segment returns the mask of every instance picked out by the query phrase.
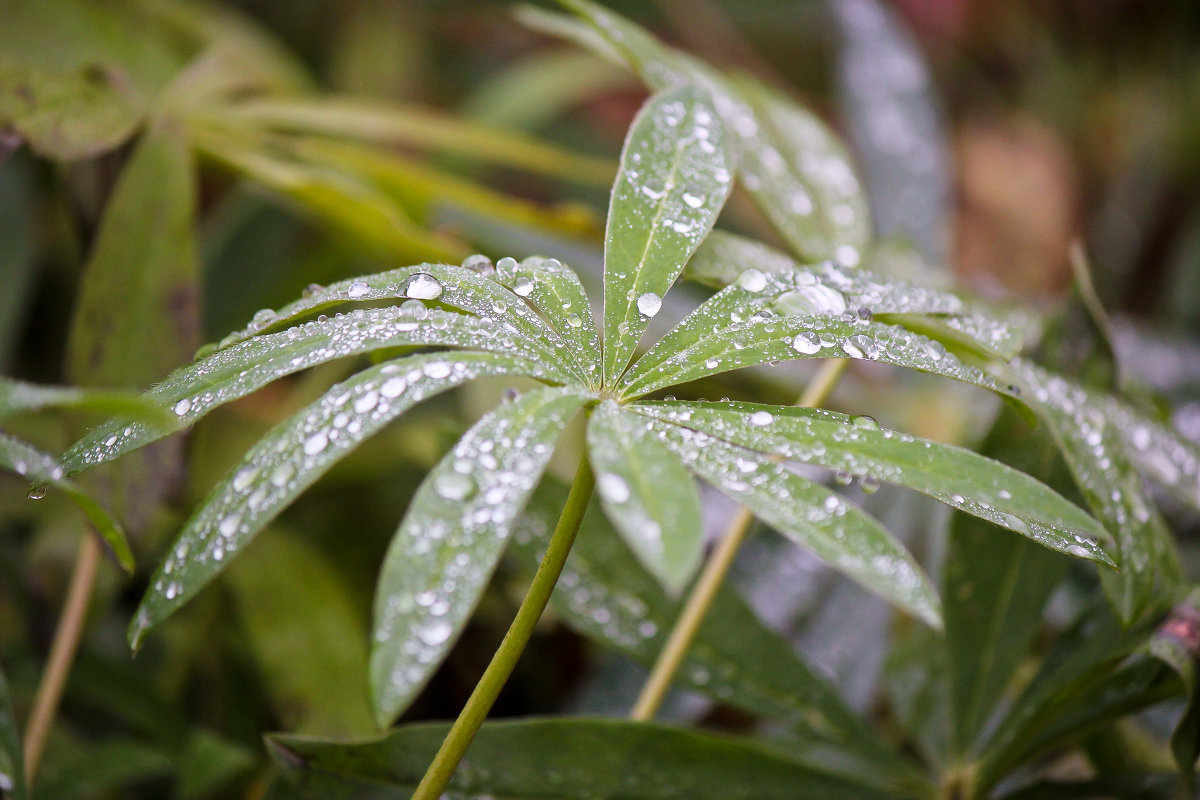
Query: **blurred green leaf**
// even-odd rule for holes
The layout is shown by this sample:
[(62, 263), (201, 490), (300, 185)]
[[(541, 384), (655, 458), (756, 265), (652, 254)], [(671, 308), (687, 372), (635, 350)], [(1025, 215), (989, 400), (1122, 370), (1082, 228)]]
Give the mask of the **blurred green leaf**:
[[(644, 799), (676, 797), (765, 798), (819, 797), (833, 799), (881, 800), (894, 795), (855, 784), (819, 768), (790, 761), (752, 741), (721, 737), (650, 724), (598, 719), (549, 719), (484, 724), (474, 741), (467, 761), (457, 772), (448, 789), (452, 795), (479, 800), (487, 795), (518, 800), (553, 797)], [(331, 743), (277, 735), (268, 739), (274, 757), (287, 779), (308, 797), (335, 798), (408, 798), (445, 734), (446, 725), (404, 726), (383, 739), (357, 744)]]
[(98, 742), (82, 742), (48, 753), (46, 761), (39, 770), (35, 797), (46, 798), (76, 798), (80, 800), (98, 800), (118, 793), (127, 796), (131, 786), (169, 777), (175, 765), (170, 755), (158, 745), (126, 738), (114, 737)]
[(130, 392), (79, 389), (72, 387), (47, 386), (20, 381), (0, 376), (0, 419), (15, 413), (34, 411), (50, 408), (61, 408), (101, 414), (119, 414), (150, 422), (160, 422), (169, 418), (167, 411), (150, 398)]
[(0, 264), (4, 264), (3, 275), (5, 291), (0, 294), (0, 372), (8, 372), (18, 351), (19, 337), (30, 311), (30, 299), (36, 284), (39, 266), (36, 256), (35, 220), (39, 218), (34, 212), (36, 197), (33, 165), (25, 159), (0, 156), (0, 218), (7, 220), (4, 236), (0, 236)]
[(1181, 793), (1194, 794), (1195, 784), (1195, 765), (1200, 752), (1200, 709), (1197, 705), (1196, 651), (1200, 644), (1200, 589), (1193, 588), (1186, 599), (1176, 605), (1148, 642), (1148, 651), (1166, 664), (1178, 675), (1186, 694), (1186, 704), (1171, 738), (1171, 748), (1180, 776), (1182, 787)]
[(256, 754), (245, 747), (209, 731), (200, 729), (195, 731), (189, 739), (180, 757), (178, 777), (178, 791), (180, 800), (195, 800), (209, 796), (252, 768), (256, 761)]
[(0, 792), (14, 800), (26, 800), (26, 792), (23, 761), (23, 752), (20, 745), (16, 720), (13, 713), (8, 684), (3, 669), (0, 669)]
[(950, 678), (945, 648), (937, 633), (923, 626), (899, 625), (894, 631), (881, 678), (880, 693), (906, 738), (914, 745), (924, 762), (936, 773), (943, 773), (952, 762), (953, 734), (952, 704), (950, 700)]
[(644, 105), (629, 129), (610, 203), (605, 246), (604, 315), (604, 384), (613, 385), (624, 371), (650, 319), (660, 311), (662, 299), (715, 222), (732, 185), (732, 166), (723, 127), (711, 101), (702, 91), (686, 87), (657, 94)]
[(425, 477), (389, 547), (377, 584), (371, 659), (371, 689), (377, 721), (385, 728), (406, 708), (454, 644), (483, 593), (508, 540), (511, 530), (548, 464), (555, 442), (568, 422), (592, 395), (579, 386), (534, 389), (484, 416)]
[(597, 478), (597, 488), (606, 513), (637, 557), (672, 595), (678, 595), (695, 574), (703, 558), (703, 527), (697, 490), (691, 475), (675, 455), (652, 436), (644, 418), (606, 400), (592, 413), (587, 430), (588, 454)]
[(264, 687), (276, 711), (289, 730), (329, 736), (370, 735), (376, 730), (368, 701), (366, 629), (345, 580), (320, 551), (286, 531), (276, 531), (259, 539), (243, 553), (237, 566), (230, 571), (226, 582), (235, 600), (237, 615), (264, 678)]

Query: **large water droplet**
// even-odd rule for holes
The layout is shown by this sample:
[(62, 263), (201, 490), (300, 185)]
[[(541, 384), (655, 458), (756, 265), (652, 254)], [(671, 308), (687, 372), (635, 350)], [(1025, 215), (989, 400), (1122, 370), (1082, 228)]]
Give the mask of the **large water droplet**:
[(582, 325), (582, 319), (578, 313), (570, 313), (566, 318), (567, 325), (572, 328), (580, 328)]
[(793, 339), (792, 346), (797, 352), (806, 355), (812, 355), (818, 352), (823, 348), (819, 336), (812, 332), (802, 332)]
[(328, 443), (328, 438), (326, 433), (320, 431), (307, 438), (303, 445), (304, 452), (309, 455), (314, 455), (318, 454), (324, 450)]
[(429, 646), (436, 646), (445, 642), (450, 638), (453, 629), (449, 622), (440, 621), (419, 629), (417, 633), (422, 642)]
[(441, 361), (428, 363), (424, 366), (423, 371), (426, 376), (435, 379), (440, 379), (448, 377), (451, 372), (451, 367), (447, 362)]
[(453, 501), (461, 501), (466, 499), (474, 492), (475, 484), (469, 476), (453, 472), (439, 474), (434, 481), (434, 491), (442, 498)]
[(878, 346), (874, 340), (863, 334), (857, 334), (850, 337), (842, 343), (841, 348), (845, 353), (853, 358), (864, 359), (875, 359), (878, 355)]
[(492, 261), (488, 256), (481, 254), (475, 254), (467, 257), (462, 263), (462, 267), (481, 275), (488, 276), (495, 274), (496, 270)]
[(847, 301), (845, 295), (840, 291), (825, 284), (818, 283), (804, 288), (790, 291), (780, 295), (773, 304), (776, 311), (781, 314), (787, 316), (820, 314), (825, 315), (840, 315), (847, 309)]
[(764, 427), (773, 423), (774, 419), (773, 415), (768, 412), (759, 410), (761, 411), (756, 411), (750, 415), (750, 423), (759, 427)]
[(640, 314), (648, 318), (652, 318), (661, 310), (662, 300), (660, 296), (652, 292), (648, 292), (639, 296), (636, 304)]
[(366, 296), (371, 291), (369, 286), (364, 280), (354, 280), (347, 288), (347, 296), (351, 299), (359, 299)]
[(630, 490), (625, 480), (619, 475), (612, 473), (601, 473), (597, 478), (597, 487), (602, 496), (611, 503), (620, 504), (626, 502), (630, 497)]
[(190, 411), (192, 404), (191, 398), (183, 398), (176, 403), (173, 407), (174, 412), (179, 416), (184, 416)]
[(737, 280), (737, 285), (744, 290), (752, 292), (758, 292), (764, 289), (767, 281), (766, 276), (762, 271), (754, 268), (750, 268), (743, 271), (739, 276)]
[(526, 276), (522, 276), (515, 281), (513, 287), (513, 292), (519, 296), (524, 297), (528, 297), (532, 292), (535, 287), (534, 281), (530, 278)]
[(416, 273), (408, 278), (403, 285), (403, 291), (406, 297), (421, 300), (432, 300), (441, 296), (443, 289), (442, 285), (438, 280), (428, 273)]

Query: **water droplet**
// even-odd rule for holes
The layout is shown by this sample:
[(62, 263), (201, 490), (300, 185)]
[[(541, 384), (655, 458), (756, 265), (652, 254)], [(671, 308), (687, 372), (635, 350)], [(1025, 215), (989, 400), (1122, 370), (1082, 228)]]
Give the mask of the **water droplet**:
[(31, 487), (28, 491), (27, 495), (30, 500), (39, 500), (45, 497), (48, 489), (48, 485), (43, 483)]
[(441, 296), (443, 289), (442, 285), (438, 280), (428, 273), (416, 273), (408, 278), (403, 285), (403, 292), (406, 297), (422, 300), (432, 300)]
[(417, 635), (427, 646), (436, 646), (445, 642), (450, 638), (453, 629), (449, 622), (440, 621), (418, 630)]
[(494, 313), (498, 314), (502, 314), (507, 311), (508, 307), (507, 303), (502, 300), (495, 300), (492, 305), (492, 309)]
[(662, 301), (660, 296), (652, 292), (648, 292), (639, 296), (636, 303), (639, 313), (645, 317), (650, 318), (654, 317), (661, 309)]
[(835, 250), (835, 257), (838, 262), (847, 266), (852, 267), (857, 266), (861, 258), (859, 251), (855, 247), (848, 245), (840, 245)]
[(347, 288), (347, 296), (351, 299), (359, 299), (366, 296), (371, 291), (369, 286), (364, 280), (354, 280)]
[(502, 400), (507, 403), (514, 401), (520, 397), (520, 392), (517, 388), (509, 387), (502, 392)]
[(762, 291), (765, 287), (767, 282), (766, 275), (758, 269), (750, 268), (743, 271), (739, 276), (737, 280), (737, 285), (744, 290), (752, 292), (757, 292)]
[(179, 416), (184, 416), (189, 412), (192, 406), (192, 402), (190, 398), (185, 398), (178, 401), (173, 407), (174, 412)]
[(271, 483), (277, 487), (281, 487), (287, 484), (295, 473), (295, 469), (293, 465), (285, 462), (275, 467), (271, 472), (270, 479)]
[(495, 262), (495, 266), (498, 274), (503, 277), (511, 276), (518, 265), (517, 259), (511, 257), (504, 257)]
[(873, 494), (880, 488), (881, 482), (877, 477), (869, 476), (863, 476), (860, 482), (861, 491), (865, 494)]
[(842, 343), (841, 348), (845, 353), (853, 358), (864, 359), (875, 359), (878, 355), (878, 346), (873, 339), (863, 334), (857, 334), (850, 337)]
[(235, 476), (232, 482), (232, 486), (234, 490), (239, 492), (243, 491), (250, 486), (253, 481), (258, 477), (260, 471), (258, 467), (248, 466), (238, 471)]
[(822, 348), (820, 337), (816, 334), (812, 332), (802, 332), (793, 339), (792, 346), (797, 352), (806, 355), (812, 355), (820, 351)]
[(602, 496), (611, 503), (620, 504), (626, 502), (630, 497), (630, 490), (625, 480), (617, 474), (605, 472), (597, 476), (597, 487)]
[(423, 369), (425, 376), (435, 379), (440, 379), (448, 377), (451, 372), (451, 367), (447, 362), (439, 361), (426, 364)]
[(849, 471), (839, 470), (834, 474), (834, 479), (837, 484), (845, 486), (850, 484), (853, 480), (853, 476)]
[(384, 397), (391, 399), (397, 397), (404, 392), (407, 387), (407, 382), (401, 377), (395, 376), (390, 378), (381, 385), (380, 390), (380, 394)]
[(790, 291), (779, 296), (773, 305), (778, 312), (786, 316), (809, 315), (815, 314), (836, 316), (842, 314), (847, 309), (847, 301), (843, 292), (824, 284), (820, 283)]
[(851, 417), (852, 424), (856, 427), (873, 430), (879, 430), (880, 427), (877, 421), (872, 417), (868, 415), (858, 415)]
[(439, 474), (434, 481), (434, 491), (442, 498), (453, 501), (461, 501), (466, 499), (474, 492), (475, 484), (469, 476), (453, 472)]
[(355, 413), (364, 414), (372, 410), (378, 404), (379, 394), (372, 390), (355, 399), (353, 406)]
[(252, 323), (258, 326), (263, 326), (268, 325), (278, 319), (276, 314), (272, 309), (264, 308), (255, 312), (252, 317)]
[(682, 199), (686, 205), (692, 208), (698, 208), (704, 203), (705, 195), (703, 191), (693, 187), (689, 187), (682, 195)]
[(764, 427), (773, 423), (774, 419), (773, 415), (768, 412), (760, 410), (752, 413), (750, 416), (750, 423), (759, 427)]
[(309, 297), (320, 294), (325, 291), (325, 287), (323, 285), (314, 282), (309, 284), (303, 292), (304, 296)]
[(234, 535), (237, 531), (241, 523), (241, 514), (233, 513), (222, 518), (218, 524), (218, 530), (221, 535), (228, 538)]
[(414, 317), (419, 320), (424, 320), (428, 315), (428, 310), (423, 301), (414, 298), (403, 301), (399, 307), (401, 312), (406, 315)]
[(578, 313), (571, 313), (566, 318), (567, 325), (572, 328), (580, 328), (582, 325), (582, 319)]
[(514, 283), (513, 288), (513, 292), (519, 296), (524, 297), (528, 297), (532, 292), (535, 287), (534, 281), (530, 278), (526, 276), (520, 276)]
[(475, 254), (467, 257), (462, 263), (462, 267), (478, 274), (488, 276), (495, 274), (495, 266), (492, 261), (488, 256), (481, 254)]
[(328, 438), (325, 432), (317, 432), (304, 441), (303, 448), (304, 452), (309, 455), (314, 455), (318, 454), (324, 450), (328, 443)]

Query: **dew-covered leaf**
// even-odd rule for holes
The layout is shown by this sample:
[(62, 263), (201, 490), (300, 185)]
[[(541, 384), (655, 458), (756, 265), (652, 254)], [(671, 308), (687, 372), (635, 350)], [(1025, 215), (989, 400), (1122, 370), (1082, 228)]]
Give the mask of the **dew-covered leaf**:
[(924, 493), (948, 505), (1015, 532), (1052, 549), (1112, 566), (1100, 542), (1110, 538), (1104, 528), (1084, 511), (1030, 475), (965, 449), (882, 428), (870, 417), (852, 417), (824, 410), (743, 403), (670, 402), (631, 406), (639, 412), (768, 455), (777, 455), (785, 460), (813, 464), (871, 482), (885, 481)]
[(1012, 364), (1012, 371), (1030, 405), (1052, 432), (1077, 484), (1094, 514), (1103, 522), (1115, 541), (1115, 554), (1120, 573), (1100, 573), (1106, 592), (1123, 623), (1128, 624), (1169, 598), (1180, 578), (1178, 555), (1169, 532), (1130, 461), (1114, 422), (1103, 405), (1093, 402), (1088, 391), (1076, 383), (1024, 360)]
[[(825, 767), (798, 762), (751, 740), (717, 736), (654, 724), (619, 720), (557, 718), (484, 723), (474, 739), (468, 756), (450, 781), (447, 795), (465, 800), (567, 798), (591, 798), (597, 800), (649, 800), (686, 797), (729, 800), (809, 797), (836, 800), (883, 800), (896, 796), (834, 775)], [(409, 798), (449, 729), (444, 723), (403, 726), (380, 739), (356, 744), (334, 743), (291, 736), (270, 737), (271, 753), (285, 776), (307, 798)]]
[(373, 644), (370, 669), (374, 710), (381, 727), (390, 724), (410, 703), (448, 653), (481, 596), (506, 545), (514, 523), (540, 479), (564, 427), (592, 394), (579, 386), (535, 389), (489, 413), (471, 428), (425, 477), (393, 539), (382, 567), (376, 591)]
[(362, 309), (310, 321), (277, 333), (255, 336), (221, 350), (179, 370), (148, 392), (147, 399), (173, 411), (166, 422), (144, 422), (122, 417), (108, 422), (88, 434), (66, 453), (63, 460), (69, 475), (104, 462), (189, 426), (218, 407), (246, 395), (286, 375), (336, 359), (394, 347), (445, 346), (517, 356), (536, 366), (530, 374), (554, 382), (569, 382), (572, 376), (550, 366), (546, 348), (540, 342), (532, 341), (506, 324), (439, 309), (428, 309), (417, 299), (398, 307)]
[[(979, 368), (965, 363), (939, 342), (894, 325), (871, 321), (855, 314), (834, 316), (826, 311), (808, 312), (801, 316), (777, 316), (769, 310), (746, 319), (728, 322), (696, 339), (692, 330), (680, 335), (677, 342), (665, 342), (655, 346), (627, 372), (620, 386), (623, 397), (631, 398), (734, 369), (796, 359), (849, 358), (879, 362), (939, 375), (1015, 397), (1016, 392)], [(825, 302), (824, 292), (813, 302)], [(726, 302), (717, 299), (713, 306)]]
[(41, 496), (47, 486), (51, 486), (67, 495), (81, 510), (98, 533), (108, 545), (122, 567), (130, 573), (134, 567), (134, 559), (123, 528), (109, 512), (88, 494), (71, 481), (66, 479), (64, 467), (52, 456), (0, 430), (0, 469), (8, 469), (34, 483), (33, 496)]
[(719, 289), (734, 286), (748, 290), (745, 301), (752, 304), (773, 303), (786, 292), (801, 291), (801, 295), (786, 297), (778, 313), (793, 313), (828, 308), (828, 313), (866, 308), (881, 321), (897, 323), (914, 330), (959, 344), (981, 354), (1007, 359), (1017, 354), (1023, 343), (1022, 324), (1010, 314), (993, 313), (979, 301), (969, 301), (950, 291), (864, 270), (847, 268), (832, 261), (803, 266), (787, 255), (757, 241), (722, 231), (714, 231), (701, 245), (684, 272), (684, 277)]
[[(723, 493), (746, 506), (760, 518), (834, 568), (933, 627), (941, 628), (940, 602), (935, 588), (911, 554), (878, 522), (839, 495), (797, 475), (763, 454), (729, 443), (714, 436), (647, 416), (647, 425), (692, 471)], [(751, 424), (762, 426), (773, 424), (776, 416), (764, 410), (751, 414)]]
[(1112, 395), (1088, 394), (1103, 410), (1112, 427), (1124, 443), (1128, 457), (1140, 471), (1178, 500), (1195, 510), (1200, 512), (1200, 447), (1175, 431), (1168, 425), (1153, 419)]
[(593, 412), (587, 430), (589, 455), (596, 477), (598, 494), (607, 514), (643, 565), (673, 594), (678, 594), (694, 575), (702, 560), (704, 537), (698, 494), (693, 479), (679, 459), (647, 430), (642, 417), (624, 410), (613, 401), (605, 401)]
[(17, 722), (14, 716), (9, 688), (3, 669), (0, 667), (0, 792), (14, 800), (25, 800), (26, 792), (23, 763), (23, 756), (19, 740)]
[(207, 585), (252, 538), (303, 491), (364, 440), (422, 400), (483, 375), (535, 375), (538, 368), (521, 359), (497, 354), (440, 353), (414, 356), (374, 366), (329, 389), (321, 398), (271, 430), (251, 448), (239, 465), (218, 484), (192, 514), (161, 563), (130, 626), (129, 639), (135, 649), (148, 630), (163, 621)]
[[(414, 299), (488, 319), (507, 327), (542, 347), (542, 358), (549, 366), (554, 365), (569, 373), (571, 363), (565, 352), (568, 348), (555, 331), (523, 302), (517, 302), (513, 293), (486, 274), (486, 269), (475, 270), (450, 265), (427, 263), (341, 281), (325, 287), (315, 286), (303, 297), (277, 310), (260, 310), (247, 327), (224, 338), (218, 346), (223, 348), (270, 330), (294, 323), (315, 313), (349, 302), (400, 301)], [(500, 258), (500, 269), (509, 268), (510, 262)], [(466, 262), (469, 266), (478, 262), (469, 257)]]
[(16, 413), (36, 411), (48, 408), (59, 408), (93, 413), (118, 414), (156, 421), (167, 419), (167, 413), (157, 402), (132, 392), (81, 389), (74, 387), (51, 386), (29, 383), (0, 376), (0, 419)]
[(589, 385), (598, 388), (601, 363), (601, 344), (589, 300), (576, 273), (557, 259), (530, 257), (497, 274), (498, 280), (540, 312), (544, 320), (568, 345), (577, 372), (587, 376)]
[[(811, 112), (750, 77), (729, 77), (697, 60), (663, 45), (632, 22), (588, 0), (564, 0), (564, 4), (588, 22), (606, 43), (597, 53), (617, 56), (653, 90), (682, 85), (696, 86), (711, 94), (730, 136), (742, 182), (760, 209), (795, 253), (815, 260), (833, 258), (849, 266), (857, 266), (869, 239), (871, 226), (866, 202), (846, 151), (826, 125)], [(589, 37), (572, 36), (582, 46), (593, 44)], [(559, 29), (570, 35), (570, 27)]]
[[(765, 626), (731, 586), (720, 587), (674, 679), (676, 684), (762, 718), (778, 721), (813, 745), (813, 752), (826, 755), (830, 764), (849, 765), (850, 772), (881, 788), (893, 788), (913, 780), (911, 764), (894, 752), (850, 709), (830, 681), (799, 658), (786, 638)], [(588, 510), (551, 602), (553, 607), (571, 627), (649, 667), (654, 663), (682, 609), (683, 601), (670, 596), (632, 553), (597, 505)], [(567, 486), (547, 479), (534, 496), (513, 533), (515, 547), (531, 570), (540, 562), (567, 494)]]
[(653, 95), (632, 123), (621, 157), (620, 169), (611, 196), (605, 243), (604, 306), (604, 381), (610, 386), (625, 368), (651, 318), (659, 312), (664, 296), (713, 225), (732, 186), (732, 165), (726, 142), (725, 131), (708, 95), (697, 89), (684, 87)]

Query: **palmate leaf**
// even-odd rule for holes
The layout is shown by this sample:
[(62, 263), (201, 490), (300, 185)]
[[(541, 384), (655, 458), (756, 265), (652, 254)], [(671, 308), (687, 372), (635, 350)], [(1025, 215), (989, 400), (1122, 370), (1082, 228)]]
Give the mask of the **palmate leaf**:
[(370, 674), (376, 717), (382, 727), (391, 723), (406, 707), (447, 654), (481, 596), (504, 549), (514, 523), (547, 466), (556, 441), (569, 420), (594, 395), (580, 386), (534, 389), (487, 415), (468, 431), (426, 477), (410, 505), (386, 555), (377, 588)]
[(619, 388), (623, 397), (632, 398), (727, 371), (787, 360), (829, 358), (848, 358), (875, 361), (947, 377), (1017, 398), (1018, 392), (977, 367), (963, 362), (938, 342), (898, 326), (871, 321), (856, 316), (849, 320), (824, 313), (809, 313), (798, 316), (760, 316), (729, 324), (689, 342), (686, 338), (671, 349), (669, 343), (654, 347), (626, 373)]
[[(912, 556), (882, 525), (842, 497), (787, 470), (781, 465), (752, 450), (734, 445), (708, 434), (648, 416), (645, 424), (697, 475), (750, 510), (781, 533), (800, 544), (830, 566), (933, 627), (941, 628), (940, 602), (935, 588)], [(752, 413), (751, 424), (764, 426), (773, 424), (775, 417), (767, 411)]]
[[(1023, 327), (1009, 314), (995, 314), (978, 301), (969, 300), (949, 291), (830, 262), (802, 266), (787, 255), (757, 241), (721, 231), (714, 231), (701, 245), (683, 273), (686, 278), (720, 289), (735, 285), (746, 290), (764, 285), (748, 297), (770, 296), (769, 303), (788, 292), (800, 291), (801, 295), (784, 298), (779, 312), (826, 309), (828, 313), (867, 308), (881, 321), (892, 322), (962, 346), (980, 355), (1008, 359), (1018, 354), (1023, 344)], [(764, 273), (765, 282), (754, 272)]]
[(571, 374), (555, 368), (544, 345), (529, 339), (504, 322), (415, 305), (354, 311), (314, 320), (274, 333), (243, 340), (177, 371), (147, 393), (147, 399), (172, 410), (171, 420), (147, 422), (121, 417), (96, 428), (72, 447), (62, 458), (69, 474), (105, 462), (193, 424), (219, 406), (245, 396), (282, 377), (331, 360), (372, 352), (381, 348), (443, 346), (515, 355), (538, 365), (535, 376), (553, 382), (569, 382)]
[(721, 121), (708, 96), (695, 88), (681, 88), (654, 95), (637, 114), (627, 137), (609, 207), (604, 256), (604, 383), (611, 386), (625, 368), (651, 318), (658, 313), (665, 294), (712, 227), (732, 185), (732, 166)]
[[(637, 72), (648, 86), (657, 90), (685, 84), (700, 87), (711, 95), (728, 131), (742, 181), (754, 200), (786, 242), (799, 255), (816, 260), (834, 258), (850, 266), (858, 265), (870, 235), (870, 222), (866, 202), (846, 152), (832, 132), (815, 115), (750, 77), (727, 77), (706, 64), (667, 47), (628, 20), (586, 0), (562, 0), (588, 24), (572, 25), (570, 19), (541, 14), (526, 19), (554, 35), (565, 35)], [(605, 44), (595, 48), (597, 36)]]
[(598, 388), (601, 359), (601, 344), (589, 300), (576, 273), (556, 259), (530, 257), (497, 273), (497, 279), (542, 314), (543, 318), (568, 345), (575, 354), (580, 370), (587, 376), (589, 385)]
[(678, 594), (698, 570), (703, 554), (704, 534), (698, 495), (693, 479), (676, 456), (647, 431), (643, 418), (607, 400), (593, 412), (588, 427), (588, 454), (597, 478), (597, 489), (606, 513), (642, 563), (671, 593)]
[(1112, 534), (1120, 573), (1101, 575), (1105, 590), (1124, 624), (1130, 624), (1140, 616), (1170, 600), (1180, 579), (1179, 558), (1170, 534), (1129, 459), (1112, 420), (1107, 419), (1105, 407), (1091, 401), (1089, 393), (1077, 384), (1024, 360), (1012, 363), (1012, 370), (1034, 410), (1045, 421), (1090, 508)]
[(25, 800), (26, 792), (22, 750), (19, 741), (17, 723), (13, 713), (10, 693), (4, 671), (0, 667), (0, 792), (14, 800)]
[[(725, 585), (718, 591), (675, 678), (676, 684), (757, 716), (782, 723), (808, 743), (804, 755), (868, 785), (891, 790), (923, 783), (912, 764), (892, 750), (848, 707), (834, 686), (795, 654), (791, 644), (780, 634), (766, 627), (733, 589)], [(571, 627), (649, 667), (655, 661), (681, 611), (683, 602), (668, 595), (657, 578), (643, 567), (598, 507), (593, 506), (585, 516), (551, 604)], [(566, 487), (548, 480), (538, 489), (513, 533), (514, 546), (531, 568), (540, 561), (567, 495)]]
[(897, 484), (928, 495), (948, 505), (1025, 536), (1051, 549), (1111, 566), (1113, 562), (1099, 543), (1110, 539), (1104, 528), (1085, 512), (1047, 486), (1024, 473), (963, 448), (938, 443), (882, 428), (869, 417), (853, 418), (833, 412), (805, 408), (770, 406), (747, 403), (668, 402), (633, 406), (638, 412), (768, 455), (777, 455), (786, 460), (808, 463), (852, 475)]
[(52, 456), (0, 430), (0, 469), (8, 469), (42, 487), (49, 485), (65, 493), (81, 510), (98, 533), (108, 545), (122, 567), (129, 573), (134, 569), (134, 558), (122, 526), (107, 510), (74, 483), (64, 477), (65, 471), (62, 465)]
[(474, 353), (441, 353), (414, 356), (374, 366), (331, 388), (318, 400), (271, 430), (252, 447), (240, 464), (215, 487), (184, 526), (154, 576), (129, 628), (130, 643), (135, 649), (149, 629), (163, 621), (209, 583), (250, 540), (305, 489), (364, 440), (422, 400), (482, 375), (537, 375), (540, 368), (517, 357)]
[[(449, 796), (474, 800), (497, 796), (511, 800), (582, 797), (610, 800), (649, 800), (681, 797), (737, 799), (816, 797), (834, 800), (883, 800), (896, 795), (854, 784), (819, 767), (790, 760), (758, 743), (653, 724), (601, 719), (535, 719), (484, 724), (474, 740), (470, 755), (448, 785)], [(408, 798), (448, 730), (444, 723), (403, 726), (382, 739), (354, 744), (333, 743), (291, 736), (270, 737), (272, 756), (293, 788), (288, 795), (315, 798)]]

